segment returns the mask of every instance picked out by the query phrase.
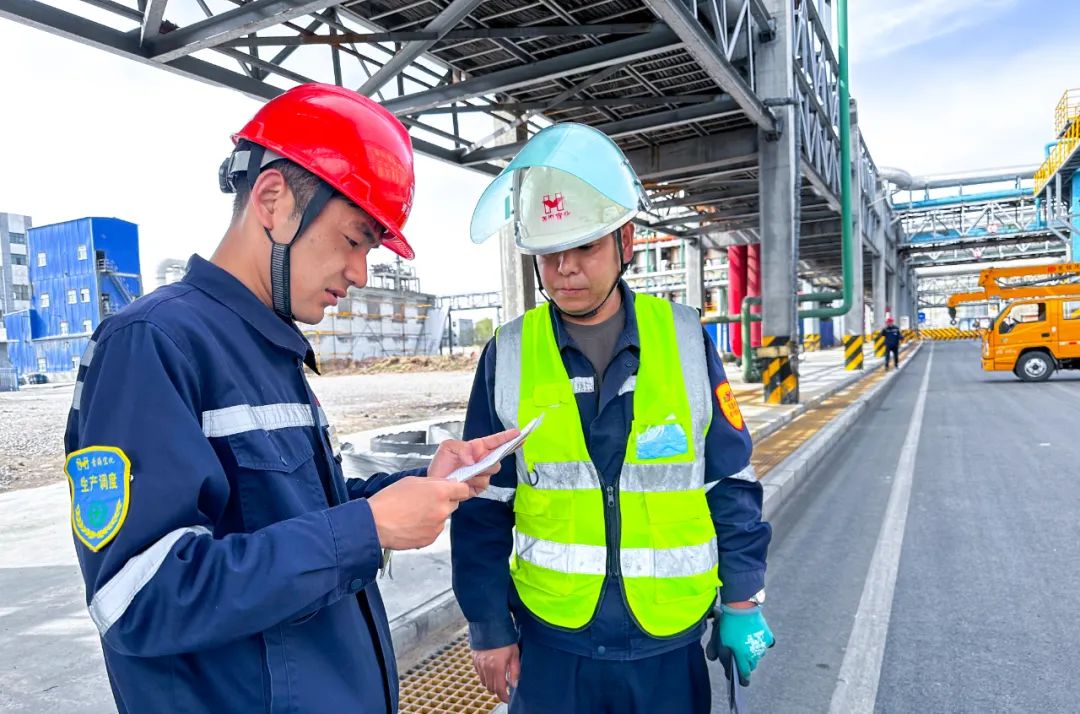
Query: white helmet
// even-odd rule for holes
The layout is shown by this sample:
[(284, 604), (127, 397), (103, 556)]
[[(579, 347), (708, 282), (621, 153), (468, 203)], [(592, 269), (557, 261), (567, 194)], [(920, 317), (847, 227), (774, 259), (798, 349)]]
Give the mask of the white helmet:
[(622, 151), (608, 136), (590, 126), (572, 123), (562, 123), (545, 128), (532, 138), (504, 170), (485, 190), (473, 213), (471, 224), (471, 240), (482, 243), (510, 223), (514, 225), (516, 245), (521, 252), (532, 255), (555, 253), (586, 244), (611, 233), (648, 207), (647, 194)]

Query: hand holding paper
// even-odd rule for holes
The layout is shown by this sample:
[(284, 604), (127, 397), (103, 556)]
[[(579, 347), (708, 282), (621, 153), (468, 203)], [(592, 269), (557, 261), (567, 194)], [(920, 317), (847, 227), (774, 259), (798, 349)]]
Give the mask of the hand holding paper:
[[(518, 449), (543, 420), (543, 413), (526, 425), (524, 429), (513, 438), (496, 447), (479, 461), (473, 464), (461, 466), (446, 476), (447, 479), (462, 482), (473, 478), (480, 474), (490, 470), (494, 465), (495, 469), (491, 474), (497, 472), (499, 462), (508, 455)], [(509, 430), (501, 434), (508, 434), (515, 430)]]
[[(436, 453), (428, 469), (428, 477), (434, 479), (444, 479), (467, 483), (474, 496), (487, 488), (489, 480), (499, 469), (499, 460), (519, 445), (527, 434), (511, 429), (493, 435), (468, 441), (448, 440), (442, 443)], [(535, 424), (530, 424), (527, 429), (535, 428)]]

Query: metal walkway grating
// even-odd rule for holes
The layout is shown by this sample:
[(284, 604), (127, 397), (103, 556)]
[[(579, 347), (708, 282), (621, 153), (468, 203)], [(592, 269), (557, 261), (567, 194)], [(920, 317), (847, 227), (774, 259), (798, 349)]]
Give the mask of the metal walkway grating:
[(399, 714), (489, 714), (500, 703), (496, 697), (485, 690), (474, 670), (467, 640), (467, 635), (463, 634), (412, 668), (401, 677)]

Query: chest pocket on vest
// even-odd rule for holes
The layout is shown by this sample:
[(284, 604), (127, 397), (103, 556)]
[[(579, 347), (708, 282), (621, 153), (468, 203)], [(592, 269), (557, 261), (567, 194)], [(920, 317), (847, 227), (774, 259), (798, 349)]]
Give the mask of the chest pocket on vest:
[(288, 428), (272, 431), (254, 430), (227, 436), (229, 449), (236, 462), (235, 485), (237, 489), (245, 527), (252, 530), (314, 510), (326, 507), (326, 499), (313, 456), (314, 452), (305, 428)]

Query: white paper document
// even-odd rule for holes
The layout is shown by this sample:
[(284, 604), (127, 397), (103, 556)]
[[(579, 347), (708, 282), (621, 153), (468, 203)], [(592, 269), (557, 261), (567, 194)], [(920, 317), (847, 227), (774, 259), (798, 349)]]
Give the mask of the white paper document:
[(542, 413), (526, 425), (518, 436), (498, 447), (480, 461), (470, 466), (462, 466), (448, 475), (447, 479), (463, 482), (486, 470), (519, 448), (531, 432), (537, 428), (544, 418)]

